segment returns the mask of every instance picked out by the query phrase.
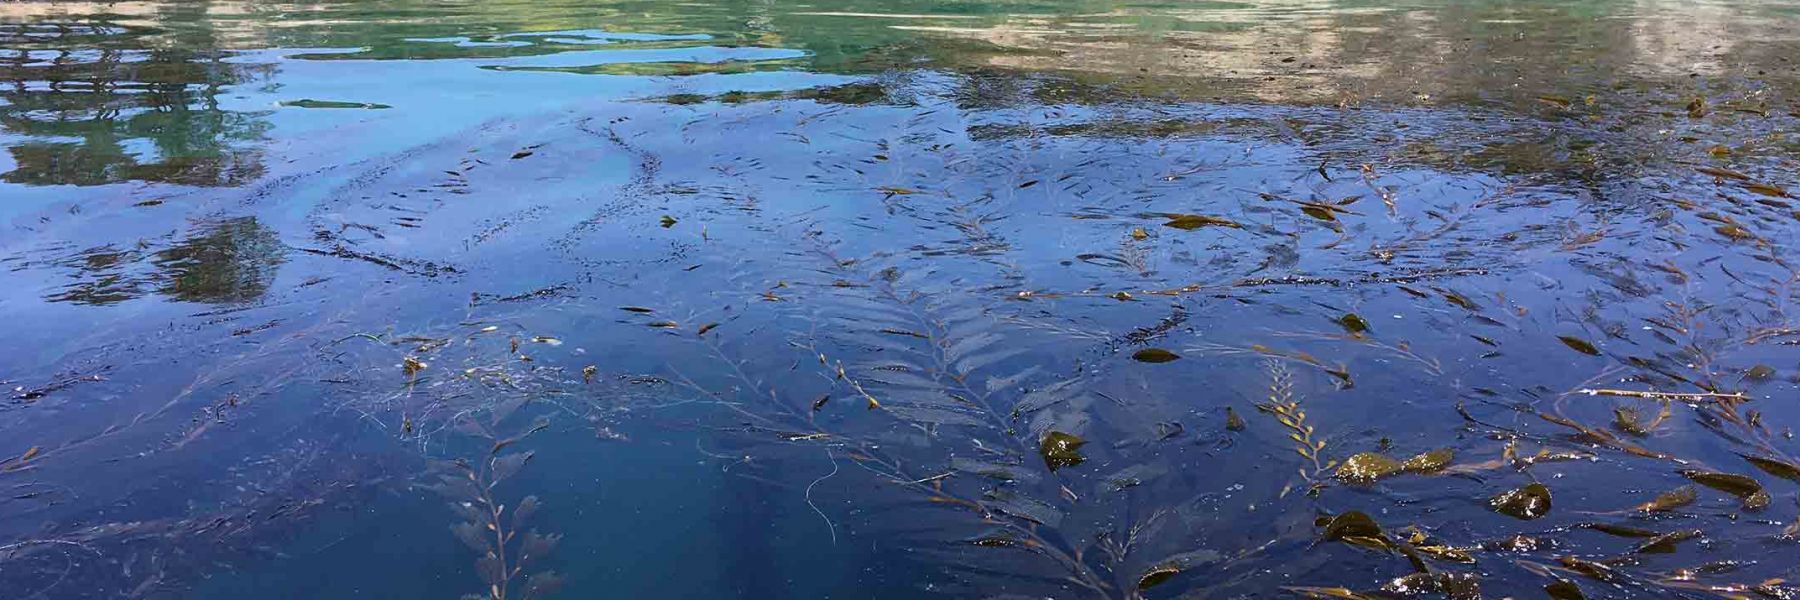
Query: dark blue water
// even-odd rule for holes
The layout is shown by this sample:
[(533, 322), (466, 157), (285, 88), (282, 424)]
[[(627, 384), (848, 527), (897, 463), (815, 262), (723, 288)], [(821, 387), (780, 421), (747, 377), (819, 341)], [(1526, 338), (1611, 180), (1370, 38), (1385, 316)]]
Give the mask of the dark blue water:
[(745, 2), (12, 4), (0, 9), (0, 256), (8, 349), (0, 354), (0, 596), (11, 598), (781, 598), (1572, 597), (1788, 597), (1796, 534), (1794, 266), (1799, 9), (1787, 2), (868, 3), (849, 0), (797, 7)]

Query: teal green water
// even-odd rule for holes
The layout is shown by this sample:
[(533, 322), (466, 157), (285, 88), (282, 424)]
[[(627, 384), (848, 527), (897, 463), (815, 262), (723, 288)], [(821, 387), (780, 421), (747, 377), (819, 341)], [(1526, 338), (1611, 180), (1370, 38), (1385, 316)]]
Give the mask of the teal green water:
[(719, 1), (692, 2), (23, 2), (0, 5), (0, 305), (7, 341), (0, 370), (0, 595), (9, 598), (616, 598), (1793, 597), (1797, 524), (1795, 248), (1800, 205), (1800, 4), (1789, 2), (1503, 2)]

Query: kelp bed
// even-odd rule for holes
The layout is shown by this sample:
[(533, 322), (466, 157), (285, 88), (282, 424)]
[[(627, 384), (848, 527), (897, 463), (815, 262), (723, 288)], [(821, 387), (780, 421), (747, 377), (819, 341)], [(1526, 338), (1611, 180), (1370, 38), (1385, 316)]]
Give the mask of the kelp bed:
[[(1796, 232), (1796, 107), (1755, 86), (1565, 97), (1550, 88), (1512, 110), (1379, 104), (1303, 107), (1158, 98), (1056, 76), (975, 70), (894, 70), (849, 86), (785, 92), (661, 95), (488, 124), (448, 139), (348, 165), (298, 159), (246, 188), (181, 189), (164, 198), (198, 216), (175, 233), (97, 249), (50, 244), (9, 254), (12, 270), (69, 274), (51, 299), (104, 306), (153, 291), (211, 308), (84, 342), (8, 381), (0, 527), (0, 586), (12, 597), (180, 597), (225, 569), (280, 568), (287, 542), (323, 515), (422, 490), (445, 500), (434, 543), (466, 546), (468, 569), (450, 576), (474, 598), (548, 598), (585, 562), (560, 552), (583, 528), (540, 511), (559, 499), (527, 474), (547, 455), (637, 445), (633, 431), (674, 431), (694, 442), (691, 456), (808, 516), (789, 536), (812, 551), (865, 546), (870, 568), (894, 573), (867, 596), (1118, 598), (1229, 597), (1797, 597), (1800, 464), (1794, 439)], [(607, 589), (566, 589), (568, 597), (605, 597)]]

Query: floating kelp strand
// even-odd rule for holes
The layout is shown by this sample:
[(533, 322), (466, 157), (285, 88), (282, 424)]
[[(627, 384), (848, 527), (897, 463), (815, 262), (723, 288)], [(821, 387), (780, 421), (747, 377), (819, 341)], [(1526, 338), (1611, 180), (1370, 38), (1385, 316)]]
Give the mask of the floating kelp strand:
[(566, 295), (574, 290), (574, 286), (563, 284), (559, 284), (516, 294), (506, 295), (475, 292), (471, 294), (470, 305), (477, 306), (486, 304), (511, 303), (553, 298)]
[(1654, 538), (1664, 534), (1657, 531), (1626, 525), (1610, 523), (1584, 523), (1573, 526), (1577, 528), (1588, 529), (1615, 536), (1633, 538)]
[(1340, 480), (1352, 483), (1370, 483), (1387, 476), (1401, 471), (1402, 467), (1400, 461), (1372, 452), (1362, 452), (1354, 455), (1344, 460), (1337, 469), (1335, 476)]
[(1648, 540), (1633, 549), (1632, 553), (1645, 554), (1667, 554), (1675, 552), (1680, 542), (1700, 537), (1703, 532), (1689, 529), (1691, 530), (1680, 530), (1659, 535)]
[(1283, 586), (1283, 590), (1293, 593), (1301, 597), (1316, 600), (1379, 600), (1382, 596), (1357, 592), (1344, 587), (1318, 587), (1296, 586)]
[(1053, 471), (1082, 463), (1085, 459), (1079, 452), (1080, 447), (1085, 444), (1085, 440), (1075, 435), (1059, 431), (1050, 431), (1044, 437), (1040, 444), (1039, 453), (1047, 468)]
[(1546, 595), (1553, 600), (1587, 600), (1585, 596), (1578, 585), (1571, 581), (1564, 579), (1560, 579), (1547, 585), (1544, 588)]
[(1707, 487), (1737, 496), (1741, 499), (1745, 510), (1759, 510), (1768, 506), (1772, 498), (1763, 488), (1761, 484), (1752, 478), (1742, 475), (1694, 470), (1685, 470), (1680, 473), (1691, 480)]
[(1385, 593), (1406, 597), (1428, 594), (1440, 594), (1451, 600), (1480, 600), (1481, 596), (1479, 580), (1475, 573), (1428, 572), (1416, 572), (1393, 579), (1383, 585), (1382, 589)]
[(1289, 433), (1288, 438), (1292, 441), (1295, 452), (1310, 463), (1310, 468), (1302, 468), (1301, 475), (1315, 486), (1319, 485), (1317, 479), (1325, 473), (1328, 467), (1321, 459), (1320, 452), (1326, 447), (1326, 442), (1312, 438), (1316, 429), (1307, 422), (1307, 415), (1298, 397), (1293, 391), (1292, 377), (1283, 364), (1277, 361), (1272, 360), (1265, 362), (1265, 369), (1269, 375), (1268, 394), (1266, 402), (1257, 405), (1258, 409), (1273, 416)]
[(1745, 454), (1739, 454), (1742, 458), (1767, 474), (1800, 483), (1800, 467), (1784, 461)]
[(1580, 338), (1565, 335), (1557, 337), (1563, 344), (1576, 351), (1584, 354), (1596, 356), (1600, 355), (1600, 351), (1591, 343)]
[(1599, 581), (1610, 583), (1622, 581), (1623, 577), (1614, 569), (1608, 565), (1571, 556), (1564, 556), (1557, 559), (1561, 566), (1574, 572)]
[[(1290, 286), (1354, 287), (1365, 285), (1393, 284), (1489, 274), (1490, 270), (1481, 268), (1456, 268), (1432, 270), (1395, 275), (1384, 273), (1372, 273), (1346, 278), (1293, 275), (1277, 277), (1256, 277), (1240, 279), (1226, 284), (1193, 284), (1177, 287), (1142, 291), (1142, 295), (1165, 296), (1180, 296), (1193, 294), (1226, 292), (1233, 289)], [(1068, 292), (1046, 291), (1019, 291), (1009, 297), (1015, 300), (1029, 300), (1039, 298), (1056, 298), (1086, 296), (1105, 296), (1109, 293), (1089, 291)], [(1085, 255), (1091, 258), (1105, 260), (1112, 258), (1099, 255)], [(1396, 286), (1401, 289), (1424, 294), (1403, 286)]]
[(1181, 571), (1176, 565), (1158, 565), (1153, 567), (1140, 576), (1137, 586), (1139, 590), (1143, 590), (1151, 588), (1161, 584), (1172, 578)]
[(1168, 350), (1159, 348), (1147, 348), (1136, 352), (1131, 356), (1134, 360), (1147, 363), (1165, 363), (1180, 359), (1181, 356)]
[(1541, 483), (1531, 483), (1519, 488), (1502, 493), (1492, 498), (1488, 503), (1497, 512), (1523, 520), (1530, 520), (1544, 517), (1551, 510), (1551, 495), (1549, 489)]
[(1455, 455), (1454, 450), (1447, 448), (1441, 448), (1422, 453), (1409, 458), (1400, 465), (1402, 470), (1408, 472), (1426, 474), (1438, 472), (1448, 467), (1454, 459)]
[(541, 534), (534, 530), (521, 532), (540, 506), (537, 496), (527, 496), (510, 509), (495, 496), (495, 488), (521, 470), (536, 454), (532, 451), (501, 453), (507, 448), (549, 427), (546, 416), (533, 420), (529, 428), (511, 437), (497, 440), (491, 432), (504, 427), (510, 416), (526, 403), (522, 400), (493, 408), (484, 414), (484, 421), (472, 416), (465, 416), (460, 428), (490, 442), (490, 448), (480, 460), (437, 461), (438, 483), (432, 488), (445, 496), (462, 520), (451, 527), (452, 533), (479, 556), (476, 562), (476, 572), (484, 583), (490, 599), (503, 600), (516, 591), (521, 598), (543, 597), (560, 587), (563, 579), (553, 571), (525, 572), (559, 545), (561, 534)]
[(1621, 439), (1617, 436), (1605, 430), (1592, 428), (1568, 418), (1556, 414), (1539, 412), (1538, 415), (1542, 420), (1569, 428), (1579, 433), (1580, 437), (1591, 443), (1601, 444), (1635, 456), (1668, 460), (1678, 463), (1685, 463), (1681, 459), (1649, 450)]
[(1234, 221), (1222, 218), (1193, 214), (1170, 213), (1163, 215), (1168, 220), (1162, 224), (1167, 227), (1185, 230), (1194, 230), (1210, 226), (1217, 226), (1236, 229), (1243, 229), (1242, 225)]
[(1322, 517), (1316, 520), (1315, 524), (1323, 528), (1319, 538), (1320, 542), (1336, 541), (1381, 551), (1392, 551), (1398, 547), (1394, 541), (1388, 537), (1379, 524), (1366, 514), (1359, 511), (1349, 511), (1329, 517)]
[(17, 456), (0, 461), (0, 472), (10, 472), (26, 470), (32, 468), (28, 463), (42, 454), (42, 446), (31, 446)]
[(1005, 488), (993, 488), (983, 494), (982, 506), (997, 512), (1052, 528), (1060, 526), (1065, 516), (1064, 512), (1049, 503), (1026, 496)]
[(1749, 400), (1745, 394), (1737, 392), (1725, 393), (1712, 392), (1694, 393), (1681, 393), (1631, 390), (1583, 388), (1575, 391), (1575, 393), (1593, 396), (1612, 396), (1677, 400), (1693, 402), (1720, 400)]
[(402, 371), (408, 378), (412, 378), (428, 367), (428, 364), (413, 356), (405, 356), (402, 362)]
[(1672, 415), (1668, 401), (1662, 401), (1658, 414), (1648, 423), (1642, 421), (1637, 407), (1614, 407), (1614, 427), (1622, 432), (1639, 437), (1647, 436)]

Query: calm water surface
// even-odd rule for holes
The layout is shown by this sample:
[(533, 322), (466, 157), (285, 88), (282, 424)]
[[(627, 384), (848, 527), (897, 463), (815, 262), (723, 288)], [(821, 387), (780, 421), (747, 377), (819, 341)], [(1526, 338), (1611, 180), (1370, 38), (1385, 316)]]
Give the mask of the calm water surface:
[(1796, 443), (1800, 275), (1800, 4), (1789, 1), (873, 1), (503, 2), (16, 2), (0, 5), (0, 311), (0, 595), (9, 598), (625, 598), (1800, 597), (1800, 443)]

